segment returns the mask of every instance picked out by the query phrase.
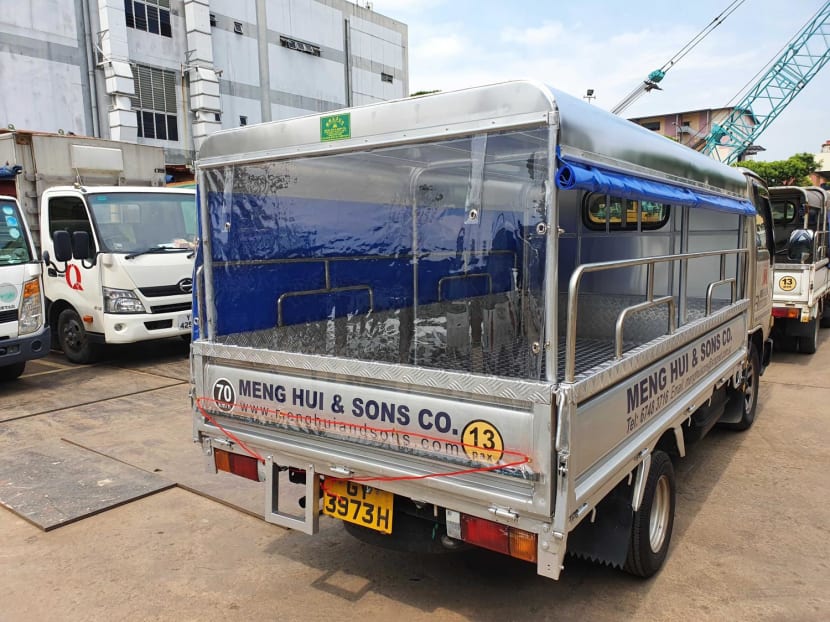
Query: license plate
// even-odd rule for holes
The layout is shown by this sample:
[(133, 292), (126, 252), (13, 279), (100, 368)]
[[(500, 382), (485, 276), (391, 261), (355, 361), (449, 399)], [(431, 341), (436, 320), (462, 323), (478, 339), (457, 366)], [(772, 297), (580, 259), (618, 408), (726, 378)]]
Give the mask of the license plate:
[(188, 313), (188, 314), (179, 315), (176, 322), (178, 329), (183, 330), (190, 330), (192, 327), (192, 315)]
[(392, 532), (393, 504), (394, 495), (365, 485), (345, 480), (326, 478), (323, 484), (324, 490), (323, 513), (330, 516), (388, 534)]

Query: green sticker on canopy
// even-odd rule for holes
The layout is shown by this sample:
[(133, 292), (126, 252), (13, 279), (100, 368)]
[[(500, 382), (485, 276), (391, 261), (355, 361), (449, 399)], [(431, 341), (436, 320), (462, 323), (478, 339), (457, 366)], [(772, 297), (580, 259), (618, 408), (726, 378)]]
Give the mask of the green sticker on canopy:
[(351, 137), (350, 113), (321, 117), (320, 122), (320, 140), (323, 142), (347, 139)]

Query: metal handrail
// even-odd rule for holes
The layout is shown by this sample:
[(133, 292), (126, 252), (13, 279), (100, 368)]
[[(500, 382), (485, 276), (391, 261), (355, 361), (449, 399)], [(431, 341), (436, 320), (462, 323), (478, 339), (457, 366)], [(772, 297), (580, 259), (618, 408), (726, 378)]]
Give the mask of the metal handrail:
[[(579, 287), (583, 276), (588, 273), (646, 265), (649, 266), (647, 275), (648, 283), (647, 301), (629, 307), (620, 312), (617, 323), (616, 347), (621, 355), (622, 326), (628, 314), (644, 310), (646, 304), (651, 307), (667, 303), (667, 299), (671, 297), (669, 327), (671, 333), (674, 329), (674, 295), (653, 299), (653, 271), (655, 265), (663, 263), (717, 256), (721, 258), (721, 272), (723, 277), (725, 273), (725, 261), (727, 255), (748, 255), (748, 248), (733, 249), (658, 256), (654, 257), (583, 264), (577, 267), (572, 274), (569, 283), (568, 294), (564, 382), (571, 383), (575, 381), (577, 320)], [(686, 292), (682, 291), (679, 295), (685, 299)]]
[(706, 308), (705, 315), (707, 316), (711, 314), (712, 300), (714, 290), (721, 285), (731, 284), (731, 295), (730, 304), (734, 304), (736, 295), (737, 285), (737, 280), (733, 277), (723, 279), (710, 283), (707, 288), (706, 301)]
[(205, 293), (204, 266), (202, 265), (196, 269), (195, 275), (196, 299), (198, 316), (195, 318), (198, 324), (199, 335), (200, 339), (207, 339), (207, 328), (205, 302), (206, 298)]
[(655, 300), (654, 297), (654, 264), (650, 262), (647, 266), (647, 288), (646, 301), (638, 304), (627, 307), (621, 311), (617, 319), (615, 330), (615, 359), (621, 359), (623, 351), (623, 332), (625, 321), (630, 314), (638, 313), (663, 304), (667, 304), (669, 308), (668, 318), (669, 326), (669, 334), (673, 333), (676, 327), (675, 310), (674, 300), (673, 296), (665, 296)]
[(666, 304), (669, 308), (668, 318), (669, 326), (668, 334), (674, 333), (676, 326), (676, 319), (674, 297), (670, 295), (654, 300), (648, 300), (642, 303), (625, 308), (621, 311), (616, 323), (615, 336), (615, 359), (621, 359), (623, 351), (623, 332), (624, 322), (630, 314), (638, 313), (660, 305)]

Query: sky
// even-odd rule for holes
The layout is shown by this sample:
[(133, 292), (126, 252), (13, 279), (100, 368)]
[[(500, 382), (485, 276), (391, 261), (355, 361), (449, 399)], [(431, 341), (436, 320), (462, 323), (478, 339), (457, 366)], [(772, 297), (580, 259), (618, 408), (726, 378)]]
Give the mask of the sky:
[[(530, 0), (371, 0), (373, 10), (408, 25), (410, 92), (435, 89), (450, 90), (514, 79), (534, 78), (580, 98), (594, 88), (592, 104), (611, 110), (652, 71), (661, 67), (727, 8), (733, 0), (688, 0), (684, 3), (637, 0), (581, 0), (574, 2)], [(647, 93), (624, 111), (623, 116), (638, 117), (720, 107), (739, 102), (735, 97), (758, 80), (756, 74), (775, 58), (827, 0), (746, 0), (690, 52), (667, 71), (660, 90)], [(830, 63), (826, 64), (754, 142), (766, 149), (756, 160), (780, 160), (800, 152), (819, 153), (822, 143), (830, 139)], [(811, 47), (813, 54), (821, 54), (824, 49)]]

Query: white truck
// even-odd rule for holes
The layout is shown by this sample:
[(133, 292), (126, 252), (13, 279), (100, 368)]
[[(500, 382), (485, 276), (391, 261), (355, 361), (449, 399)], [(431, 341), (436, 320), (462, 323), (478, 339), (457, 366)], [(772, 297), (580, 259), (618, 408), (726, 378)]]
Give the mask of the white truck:
[(828, 210), (830, 206), (830, 192), (818, 187), (781, 186), (769, 188), (772, 206), (775, 247), (773, 286), (773, 315), (775, 319), (773, 338), (776, 348), (808, 354), (814, 354), (818, 347), (819, 327), (830, 327), (830, 270), (828, 254)]
[[(45, 305), (42, 280), (42, 266), (26, 223), (15, 197), (0, 195), (0, 381), (14, 380), (23, 373), (27, 361), (46, 356), (50, 349), (50, 331), (46, 321)], [(0, 180), (12, 177), (18, 172), (9, 167), (0, 167)], [(4, 175), (4, 171), (10, 171), (10, 175)]]
[[(674, 463), (716, 424), (745, 431), (755, 420), (760, 374), (770, 358), (772, 238), (768, 192), (757, 176), (720, 163), (545, 85), (521, 81), (419, 97), (218, 132), (204, 141), (197, 169), (202, 228), (195, 275), (199, 333), (192, 346), (194, 433), (210, 468), (263, 482), (265, 520), (312, 534), (318, 530), (321, 513), (341, 520), (349, 532), (370, 542), (410, 551), (454, 550), (475, 545), (532, 562), (541, 575), (558, 579), (567, 551), (614, 564), (642, 577), (655, 573), (667, 555), (675, 511)], [(301, 486), (299, 507), (290, 504), (290, 482)]]
[(191, 328), (192, 271), (196, 231), (195, 190), (163, 188), (165, 172), (162, 148), (93, 138), (15, 131), (0, 134), (0, 161), (21, 167), (22, 171), (5, 190), (18, 198), (45, 261), (44, 290), (47, 301), (47, 318), (57, 343), (70, 361), (81, 364), (93, 361), (104, 344), (124, 344), (175, 336), (189, 339)]

